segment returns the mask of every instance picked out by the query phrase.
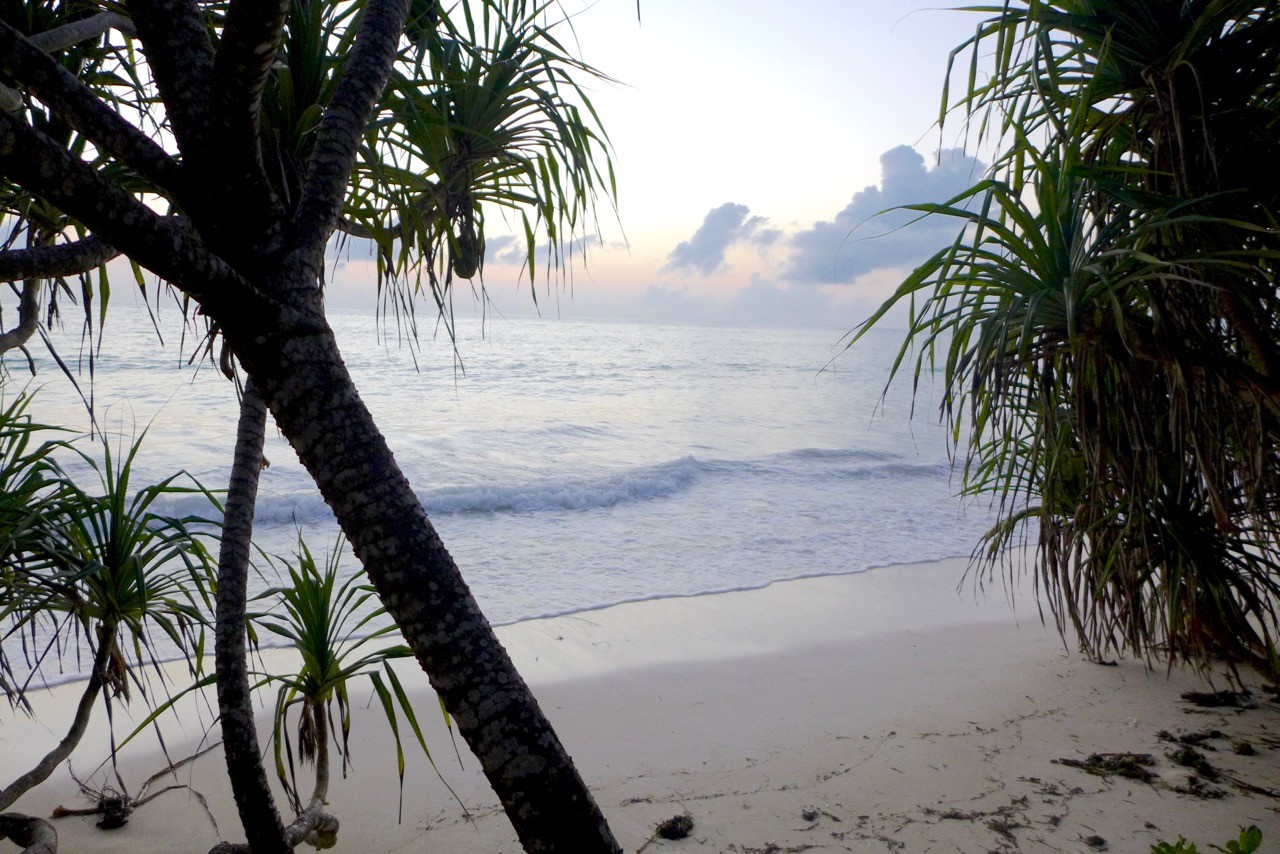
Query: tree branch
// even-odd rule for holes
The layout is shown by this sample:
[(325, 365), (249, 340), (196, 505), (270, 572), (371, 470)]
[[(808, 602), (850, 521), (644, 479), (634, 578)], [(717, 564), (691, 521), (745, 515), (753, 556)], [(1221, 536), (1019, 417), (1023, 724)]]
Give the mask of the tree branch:
[(38, 327), (39, 317), (39, 294), (41, 283), (39, 278), (25, 280), (21, 287), (18, 310), (18, 324), (9, 330), (0, 331), (0, 355), (21, 347), (32, 337)]
[[(48, 52), (64, 50), (82, 41), (99, 38), (111, 29), (117, 29), (129, 35), (135, 34), (132, 22), (124, 16), (110, 12), (103, 12), (91, 17), (68, 23), (47, 31), (29, 36), (30, 42), (39, 49)], [(0, 109), (12, 112), (20, 110), (23, 105), (21, 95), (15, 90), (0, 83)]]
[(42, 102), (101, 149), (122, 161), (139, 175), (162, 190), (177, 193), (181, 186), (180, 165), (162, 148), (101, 101), (91, 90), (50, 56), (6, 23), (0, 20), (0, 70), (35, 91)]
[(137, 35), (131, 19), (114, 12), (102, 12), (80, 20), (72, 21), (41, 33), (30, 36), (31, 43), (43, 51), (50, 53), (67, 49), (81, 42), (99, 38), (114, 28), (128, 36)]
[(319, 277), (326, 242), (336, 226), (361, 140), (376, 102), (386, 87), (410, 5), (410, 0), (369, 0), (362, 15), (357, 36), (338, 85), (318, 129), (316, 143), (308, 165), (299, 203), (293, 219), (288, 245), (294, 247), (286, 261), (286, 268), (299, 270), (300, 281), (313, 282)]
[(159, 90), (190, 177), (208, 175), (205, 170), (216, 164), (219, 151), (209, 132), (212, 125), (210, 89), (214, 59), (214, 52), (204, 14), (194, 0), (130, 0), (127, 4), (138, 31), (150, 69)]
[(139, 263), (188, 294), (213, 315), (234, 310), (271, 312), (277, 307), (219, 257), (209, 252), (199, 238), (172, 218), (161, 217), (131, 194), (13, 115), (0, 113), (0, 173), (73, 217)]
[(62, 244), (4, 251), (0, 251), (0, 282), (10, 282), (30, 278), (44, 279), (77, 275), (95, 269), (120, 254), (118, 250), (104, 240), (91, 235), (79, 240)]
[[(30, 361), (30, 355), (25, 348), (25, 343), (35, 334), (39, 324), (39, 298), (43, 277), (30, 271), (25, 271), (19, 276), (23, 281), (19, 291), (18, 324), (9, 331), (0, 331), (0, 355), (20, 348)], [(27, 243), (27, 254), (32, 250), (45, 248), (53, 242), (54, 233), (50, 230), (34, 226), (28, 222)], [(0, 253), (0, 260), (9, 253), (5, 251)]]
[(277, 53), (290, 0), (233, 0), (229, 7), (214, 61), (211, 91), (216, 132), (224, 141), (221, 170), (228, 178), (223, 203), (239, 207), (250, 219), (243, 224), (256, 238), (268, 241), (278, 237), (283, 208), (268, 180), (263, 167), (259, 131), (261, 97)]

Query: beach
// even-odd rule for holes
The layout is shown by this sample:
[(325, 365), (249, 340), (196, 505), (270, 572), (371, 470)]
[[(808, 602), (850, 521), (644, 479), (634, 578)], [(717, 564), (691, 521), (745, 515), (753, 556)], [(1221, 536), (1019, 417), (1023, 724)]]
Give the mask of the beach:
[[(0, 674), (0, 854), (16, 839), (26, 854), (240, 854), (246, 817), (257, 854), (283, 850), (261, 770), (294, 841), (356, 854), (499, 852), (1088, 852), (1265, 854), (1280, 847), (1280, 180), (1255, 165), (1280, 158), (1280, 3), (793, 4), (780, 15), (726, 4), (331, 3), (24, 3), (5, 15), (0, 145)], [(498, 784), (501, 804), (449, 715), (451, 711)]]
[[(1209, 690), (1199, 676), (1125, 659), (1108, 666), (1088, 662), (1042, 623), (1028, 583), (1011, 597), (998, 579), (983, 595), (962, 579), (965, 562), (953, 560), (775, 583), (761, 589), (639, 602), (501, 627), (499, 633), (600, 803), (625, 851), (1140, 851), (1183, 835), (1205, 850), (1256, 824), (1269, 844), (1280, 837), (1280, 704), (1256, 691), (1250, 708), (1204, 708), (1181, 699), (1184, 692)], [(402, 812), (389, 730), (366, 684), (354, 688), (351, 766), (345, 778), (335, 772), (329, 806), (342, 822), (337, 851), (518, 852), (514, 833), (463, 744), (461, 768), (425, 679), (410, 666), (404, 670), (439, 776), (415, 747), (408, 752)], [(206, 851), (222, 835), (241, 838), (217, 749), (151, 786), (180, 785), (139, 808), (125, 827), (106, 833), (81, 816), (56, 820), (62, 852)], [(0, 731), (6, 777), (52, 745), (74, 697), (74, 683), (38, 697), (36, 720), (7, 716)], [(13, 807), (36, 815), (85, 804), (66, 766)], [(190, 705), (164, 727), (170, 757), (181, 758), (199, 748), (209, 710)], [(1150, 781), (1092, 774), (1071, 763), (1113, 753), (1151, 754)], [(157, 746), (139, 741), (123, 753), (118, 774), (136, 797), (142, 781), (168, 763)], [(72, 759), (78, 777), (101, 787), (107, 772), (92, 770), (106, 753), (107, 723), (99, 710), (90, 734)], [(693, 819), (689, 837), (677, 841), (654, 838), (658, 823), (683, 814)], [(1209, 764), (1214, 780), (1169, 758), (1190, 743)]]

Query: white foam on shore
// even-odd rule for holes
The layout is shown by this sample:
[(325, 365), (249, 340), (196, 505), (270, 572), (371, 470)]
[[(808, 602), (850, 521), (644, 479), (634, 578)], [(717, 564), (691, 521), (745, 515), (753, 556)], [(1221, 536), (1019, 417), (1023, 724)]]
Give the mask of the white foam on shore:
[(923, 564), (907, 564), (837, 575), (811, 575), (737, 590), (627, 602), (598, 609), (521, 621), (499, 628), (499, 635), (527, 679), (533, 683), (593, 677), (634, 667), (714, 661), (771, 653), (800, 644), (821, 644), (836, 640), (852, 640), (905, 631), (925, 632), (942, 627), (1013, 619), (1008, 602), (1002, 595), (980, 601), (959, 589), (967, 564), (963, 558)]
[[(691, 593), (671, 594), (667, 593), (636, 597), (587, 607), (548, 611), (544, 613), (525, 616), (512, 620), (491, 622), (496, 631), (533, 622), (543, 622), (560, 618), (585, 618), (594, 613), (606, 611), (621, 606), (664, 602), (672, 600), (691, 599), (769, 589), (775, 585), (821, 578), (837, 578), (848, 575), (858, 575), (875, 572), (887, 573), (943, 563), (957, 566), (954, 573), (958, 584), (965, 571), (964, 566), (968, 558), (954, 556), (928, 563), (895, 563), (851, 569), (847, 572), (802, 574), (780, 579), (731, 587), (700, 590)], [(65, 685), (82, 682), (87, 678), (87, 674), (66, 668), (74, 664), (74, 653), (66, 657), (58, 672), (41, 673), (31, 684), (33, 690), (49, 690)], [(282, 649), (287, 642), (270, 634), (259, 634), (260, 647), (263, 652)], [(180, 657), (163, 658), (159, 663), (170, 668), (184, 662)], [(81, 661), (88, 662), (86, 653), (81, 656)], [(369, 627), (370, 633), (377, 627)]]

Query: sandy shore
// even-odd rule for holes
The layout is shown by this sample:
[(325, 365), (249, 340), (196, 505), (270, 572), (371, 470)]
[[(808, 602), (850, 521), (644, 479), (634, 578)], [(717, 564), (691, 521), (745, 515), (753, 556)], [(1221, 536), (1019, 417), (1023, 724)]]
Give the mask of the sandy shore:
[[(645, 851), (786, 852), (813, 851), (1147, 851), (1152, 843), (1185, 835), (1205, 849), (1252, 823), (1264, 830), (1264, 851), (1280, 842), (1280, 706), (1263, 696), (1255, 709), (1205, 709), (1182, 701), (1181, 693), (1206, 687), (1190, 673), (1151, 671), (1138, 661), (1104, 667), (1086, 662), (1041, 625), (1031, 598), (1020, 598), (1016, 620), (1000, 589), (979, 600), (969, 587), (956, 591), (964, 564), (955, 561), (775, 584), (762, 590), (640, 603), (504, 627), (500, 633), (588, 781), (626, 851), (644, 848), (659, 821), (688, 812), (694, 823), (690, 839), (649, 843)], [(461, 770), (424, 680), (408, 672), (440, 773), (466, 806), (465, 813), (421, 755), (409, 755), (401, 823), (386, 725), (358, 687), (352, 771), (332, 785), (332, 808), (342, 821), (338, 851), (517, 852), (515, 836), (464, 747)], [(184, 785), (142, 807), (125, 828), (107, 833), (83, 817), (58, 820), (63, 852), (204, 852), (219, 837), (192, 790), (202, 793), (225, 836), (238, 839), (238, 824), (216, 752), (178, 772)], [(4, 717), (0, 735), (5, 779), (54, 742), (66, 688), (42, 700), (39, 722)], [(1152, 782), (1097, 776), (1061, 762), (1114, 751), (1152, 754)], [(1211, 733), (1198, 749), (1223, 776), (1201, 783), (1215, 797), (1186, 793), (1193, 772), (1170, 759), (1172, 737)], [(45, 816), (57, 805), (82, 803), (66, 770), (14, 807)], [(131, 790), (166, 763), (152, 745), (127, 752), (119, 773)], [(171, 756), (189, 753), (209, 719), (207, 710), (187, 708), (181, 728), (166, 728)], [(77, 773), (88, 776), (105, 751), (105, 722), (100, 719), (74, 762)], [(1254, 755), (1235, 752), (1246, 741)]]

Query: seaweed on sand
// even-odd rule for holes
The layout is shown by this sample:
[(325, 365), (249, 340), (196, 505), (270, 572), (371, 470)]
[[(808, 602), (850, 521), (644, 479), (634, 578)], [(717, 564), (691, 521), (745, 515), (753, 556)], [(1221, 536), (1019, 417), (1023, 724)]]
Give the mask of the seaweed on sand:
[(1156, 764), (1153, 755), (1124, 752), (1116, 753), (1094, 753), (1084, 760), (1065, 758), (1054, 760), (1057, 764), (1078, 768), (1096, 776), (1107, 777), (1116, 776), (1148, 783), (1156, 780), (1156, 775), (1147, 769)]

